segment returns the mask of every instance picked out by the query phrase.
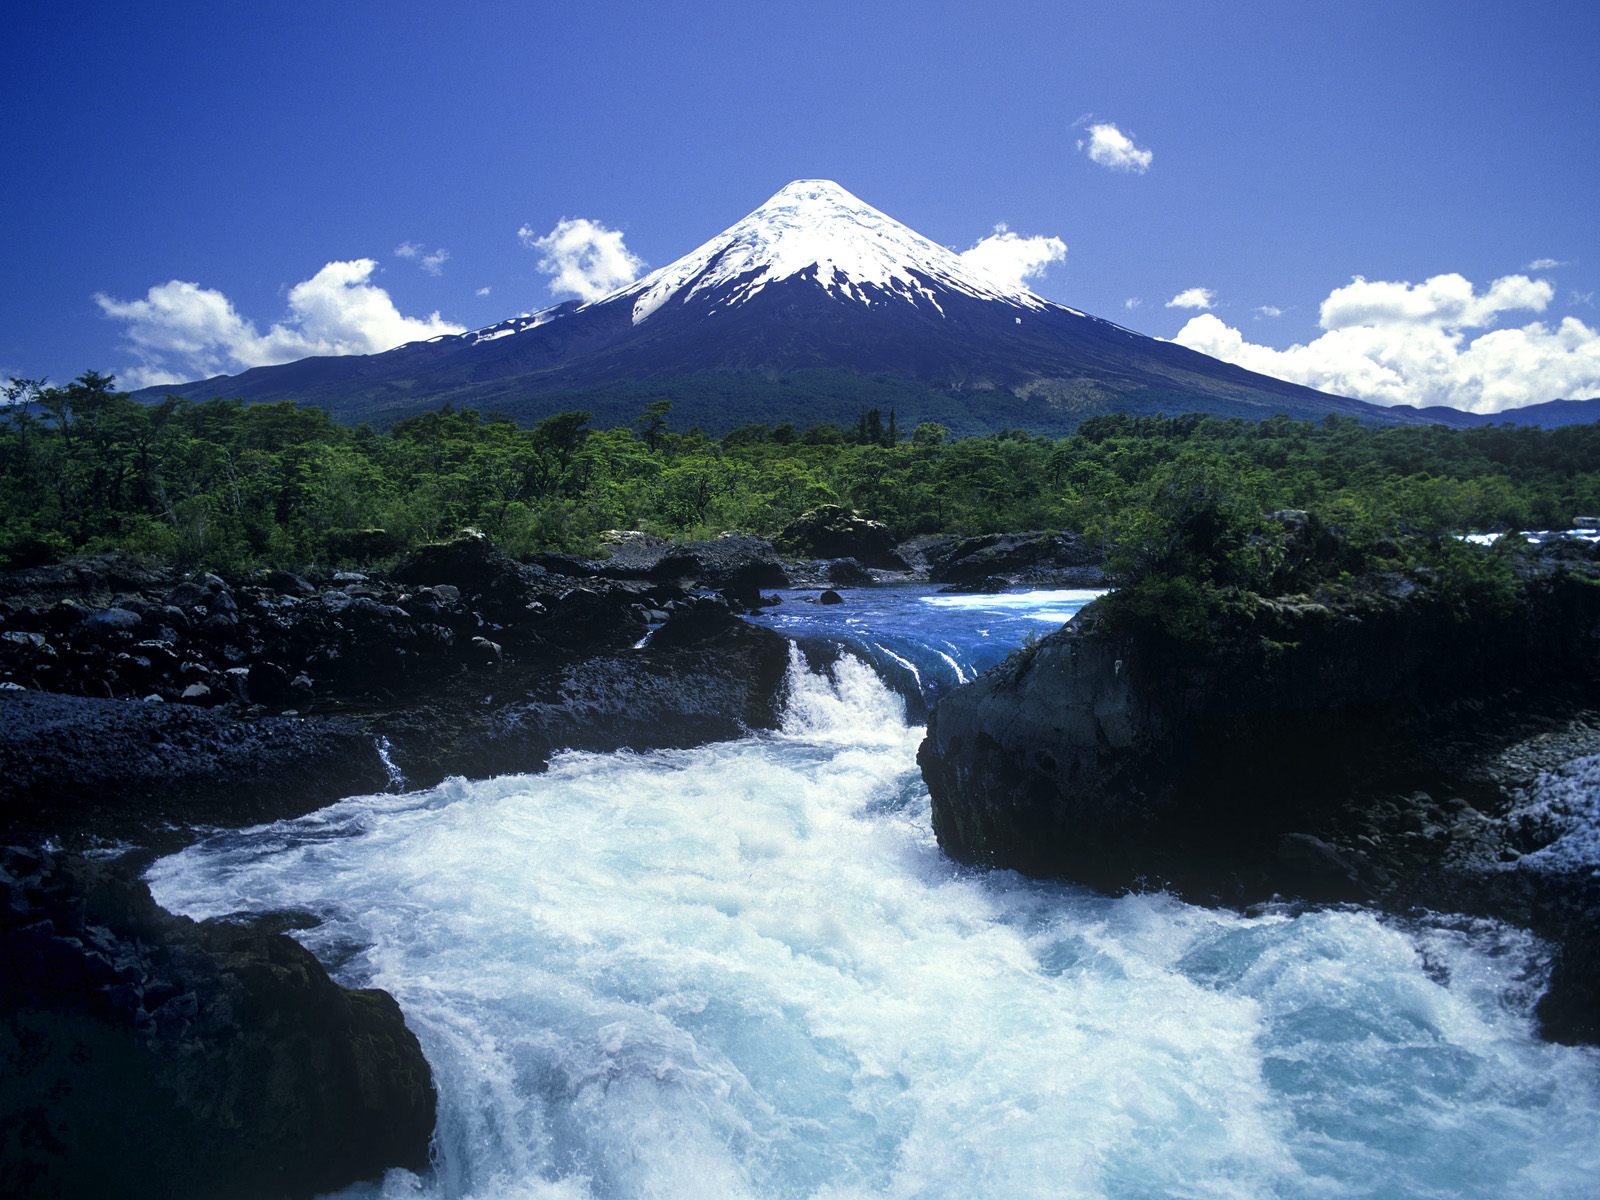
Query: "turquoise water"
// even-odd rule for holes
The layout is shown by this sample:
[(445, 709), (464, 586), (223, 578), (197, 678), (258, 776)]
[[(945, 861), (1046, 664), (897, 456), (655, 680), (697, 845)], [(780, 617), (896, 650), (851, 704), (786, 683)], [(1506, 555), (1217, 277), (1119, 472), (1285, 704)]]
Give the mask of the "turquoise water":
[[(452, 781), (422, 792), (355, 797), (303, 819), (219, 835), (156, 864), (150, 876), (158, 901), (193, 915), (309, 908), (324, 922), (299, 935), (347, 981), (389, 988), (423, 1043), (441, 1090), (435, 1169), (421, 1178), (402, 1171), (356, 1194), (453, 1197), (1495, 1197), (1592, 1197), (1600, 1169), (1600, 1055), (1538, 1043), (1528, 1021), (1543, 962), (1530, 938), (1488, 923), (1394, 924), (1355, 910), (1245, 916), (1190, 907), (1163, 895), (1112, 897), (952, 865), (934, 845), (905, 700), (859, 657), (816, 673), (794, 654), (784, 729), (686, 752), (562, 756), (545, 775)], [(937, 675), (946, 654), (962, 672), (1052, 623), (1081, 597), (941, 598), (902, 590), (871, 599), (890, 629), (872, 631), (868, 604), (783, 606), (789, 624), (863, 620), (849, 630)]]

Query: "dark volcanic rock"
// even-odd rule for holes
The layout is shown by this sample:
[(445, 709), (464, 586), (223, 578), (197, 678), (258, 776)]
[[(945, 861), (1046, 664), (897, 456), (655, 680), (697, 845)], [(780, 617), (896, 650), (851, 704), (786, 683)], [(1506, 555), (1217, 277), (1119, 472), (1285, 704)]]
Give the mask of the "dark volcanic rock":
[(458, 704), (447, 694), (433, 704), (389, 716), (383, 724), (394, 758), (414, 785), (431, 784), (450, 774), (488, 775), (541, 770), (555, 751), (571, 749), (595, 752), (685, 747), (739, 737), (753, 729), (775, 728), (781, 717), (790, 644), (780, 635), (737, 619), (719, 598), (710, 597), (679, 606), (642, 648), (576, 658), (531, 688), (496, 695), (494, 706)]
[(421, 546), (396, 564), (391, 574), (400, 583), (418, 585), (451, 584), (472, 599), (496, 620), (517, 620), (524, 617), (539, 582), (538, 573), (511, 560), (482, 533), (474, 529), (463, 529), (453, 540)]
[[(239, 824), (296, 815), (351, 793), (381, 789), (390, 781), (374, 745), (390, 735), (402, 770), (420, 787), (451, 773), (480, 776), (503, 770), (536, 770), (562, 746), (688, 745), (772, 722), (786, 663), (783, 639), (738, 625), (729, 608), (763, 602), (757, 585), (784, 581), (770, 544), (737, 536), (678, 547), (655, 542), (628, 551), (639, 579), (579, 578), (512, 561), (470, 530), (454, 540), (421, 548), (390, 575), (341, 572), (319, 591), (306, 577), (282, 574), (229, 582), (216, 577), (153, 576), (145, 590), (92, 609), (67, 598), (0, 609), (0, 714), (9, 735), (0, 745), (0, 827), (61, 835), (176, 839), (192, 824)], [(637, 681), (651, 701), (634, 714), (626, 704), (628, 681)], [(502, 735), (508, 723), (538, 730), (537, 736)], [(508, 716), (530, 705), (545, 714), (532, 721)], [(33, 572), (26, 594), (39, 596), (40, 575)], [(650, 626), (665, 623), (640, 652)], [(681, 669), (677, 700), (669, 681)]]
[(0, 574), (0, 600), (38, 605), (68, 599), (92, 606), (110, 605), (118, 595), (169, 588), (177, 576), (171, 569), (149, 563), (126, 551), (76, 557), (66, 562)]
[(0, 1174), (9, 1195), (36, 1197), (268, 1198), (309, 1196), (373, 1177), (392, 1167), (425, 1168), (436, 1111), (431, 1073), (394, 1000), (385, 991), (338, 988), (310, 953), (284, 936), (226, 924), (200, 924), (162, 912), (132, 872), (66, 855), (0, 849)]
[(9, 689), (0, 694), (0, 830), (58, 833), (86, 824), (110, 836), (150, 838), (166, 824), (218, 823), (243, 824), (304, 813), (348, 795), (381, 789), (388, 780), (370, 734), (352, 721), (274, 717), (241, 720), (187, 706), (123, 702)]
[(1238, 903), (1283, 894), (1314, 900), (1363, 900), (1402, 910), (1412, 905), (1497, 916), (1529, 926), (1561, 947), (1545, 1028), (1553, 1036), (1582, 1036), (1574, 1011), (1600, 1010), (1600, 974), (1594, 970), (1600, 899), (1581, 874), (1507, 869), (1530, 845), (1519, 843), (1509, 818), (1522, 791), (1566, 758), (1600, 751), (1600, 732), (1583, 711), (1600, 705), (1600, 567), (1586, 558), (1562, 565), (1563, 550), (1530, 558), (1514, 605), (1473, 605), (1426, 577), (1375, 577), (1310, 597), (1239, 598), (1200, 645), (1176, 646), (1137, 629), (1112, 631), (1096, 603), (1062, 630), (940, 701), (919, 754), (941, 845), (955, 858), (1113, 889), (1165, 884), (1196, 900)]
[(828, 582), (848, 587), (872, 586), (876, 582), (869, 570), (853, 557), (830, 561), (825, 568), (824, 575)]
[(996, 534), (960, 539), (943, 539), (924, 542), (917, 548), (932, 582), (980, 590), (994, 577), (1007, 577), (1010, 581), (1064, 587), (1099, 587), (1104, 585), (1104, 558), (1100, 551), (1076, 533), (1034, 533)]
[(631, 531), (612, 535), (610, 558), (588, 560), (564, 555), (539, 555), (533, 564), (553, 574), (582, 578), (674, 584), (685, 592), (713, 589), (743, 608), (755, 608), (761, 603), (760, 590), (788, 586), (784, 565), (770, 542), (743, 534), (729, 532), (709, 541), (674, 543)]
[(858, 513), (838, 505), (824, 505), (801, 515), (784, 527), (777, 537), (778, 544), (807, 559), (837, 559), (852, 558), (864, 566), (894, 571), (908, 570), (907, 562), (896, 552), (896, 541), (886, 525), (864, 518)]

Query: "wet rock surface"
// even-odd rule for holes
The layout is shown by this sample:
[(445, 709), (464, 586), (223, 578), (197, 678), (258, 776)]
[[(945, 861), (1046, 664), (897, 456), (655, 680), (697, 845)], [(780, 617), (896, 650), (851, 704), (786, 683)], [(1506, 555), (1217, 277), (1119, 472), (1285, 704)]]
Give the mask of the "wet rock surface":
[(1600, 993), (1596, 946), (1600, 900), (1593, 867), (1537, 855), (1554, 834), (1530, 832), (1529, 799), (1571, 760), (1600, 752), (1600, 566), (1593, 549), (1561, 545), (1528, 555), (1514, 605), (1471, 610), (1428, 578), (1374, 577), (1317, 594), (1260, 599), (1219, 620), (1202, 648), (1183, 649), (1102, 623), (1103, 606), (1091, 605), (1070, 625), (939, 702), (920, 753), (940, 844), (957, 859), (1079, 881), (1109, 890), (1167, 886), (1199, 902), (1244, 904), (1278, 895), (1318, 902), (1361, 901), (1403, 912), (1417, 907), (1499, 917), (1531, 928), (1557, 945), (1554, 980), (1539, 1013), (1547, 1035), (1564, 1040), (1597, 1040)]
[(735, 620), (743, 601), (761, 602), (758, 582), (785, 579), (768, 543), (738, 536), (683, 547), (627, 546), (605, 576), (574, 560), (562, 572), (509, 559), (481, 534), (468, 532), (402, 557), (388, 573), (270, 574), (230, 581), (209, 574), (187, 577), (118, 555), (0, 578), (0, 709), (10, 734), (0, 749), (0, 829), (144, 838), (161, 826), (246, 823), (296, 815), (344, 795), (382, 789), (391, 779), (377, 747), (392, 736), (392, 762), (414, 787), (435, 783), (446, 774), (538, 769), (563, 744), (593, 749), (687, 745), (774, 724), (787, 652), (782, 638)]
[[(690, 746), (778, 723), (788, 662), (787, 641), (738, 619), (734, 610), (785, 579), (768, 544), (736, 537), (688, 548), (635, 547), (609, 575), (513, 562), (479, 534), (470, 532), (407, 555), (386, 572), (276, 572), (238, 579), (182, 574), (116, 554), (0, 578), (0, 834), (30, 844), (85, 849), (119, 841), (161, 851), (184, 845), (200, 827), (244, 825), (299, 815), (348, 795), (466, 775), (540, 770), (556, 751)], [(328, 1190), (396, 1166), (425, 1167), (434, 1106), (427, 1067), (390, 996), (336, 987), (309, 953), (274, 932), (184, 921), (158, 910), (134, 872), (49, 851), (17, 851), (0, 866), (4, 921), (0, 1176), (30, 1195), (301, 1196)]]
[(240, 717), (188, 705), (106, 700), (25, 690), (0, 691), (0, 815), (8, 837), (64, 837), (70, 840), (75, 832), (154, 845), (182, 838), (184, 828), (200, 823), (249, 824), (310, 811), (348, 795), (381, 790), (389, 780), (368, 728), (346, 718)]
[(561, 555), (539, 555), (533, 560), (536, 566), (555, 575), (589, 579), (676, 584), (683, 592), (716, 591), (738, 608), (755, 608), (761, 604), (761, 590), (789, 586), (785, 565), (770, 541), (732, 532), (707, 541), (675, 543), (634, 531), (617, 531), (611, 535), (607, 558), (585, 559)]
[(337, 987), (310, 953), (286, 937), (246, 926), (193, 922), (157, 908), (131, 866), (12, 847), (0, 850), (0, 1174), (8, 1194), (33, 1197), (306, 1197), (379, 1175), (389, 1167), (425, 1168), (435, 1116), (434, 1085), (419, 1045), (387, 992)]
[(1077, 534), (1065, 532), (1032, 532), (1011, 534), (994, 534), (965, 538), (920, 538), (902, 548), (910, 562), (924, 571), (928, 581), (948, 585), (948, 590), (991, 591), (997, 584), (1060, 588), (1093, 588), (1105, 586), (1104, 557), (1100, 549)]
[(909, 566), (897, 551), (895, 539), (886, 525), (838, 505), (824, 505), (805, 513), (786, 526), (777, 536), (778, 544), (801, 558), (815, 560), (853, 559), (862, 567), (904, 572)]

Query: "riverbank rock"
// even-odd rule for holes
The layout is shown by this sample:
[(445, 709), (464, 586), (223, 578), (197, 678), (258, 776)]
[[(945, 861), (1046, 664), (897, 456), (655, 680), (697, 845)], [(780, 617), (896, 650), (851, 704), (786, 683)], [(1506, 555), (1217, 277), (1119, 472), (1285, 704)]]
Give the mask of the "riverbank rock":
[(67, 855), (0, 848), (0, 1173), (8, 1194), (33, 1197), (304, 1198), (377, 1176), (390, 1167), (426, 1168), (436, 1111), (431, 1072), (393, 999), (383, 991), (339, 988), (310, 953), (286, 937), (223, 923), (198, 924), (163, 912), (131, 870)]
[[(376, 748), (393, 733), (400, 770), (419, 787), (450, 773), (480, 776), (503, 770), (534, 770), (568, 743), (594, 749), (694, 744), (770, 724), (783, 687), (784, 649), (778, 635), (745, 629), (730, 610), (765, 602), (758, 588), (785, 582), (771, 544), (737, 535), (683, 546), (628, 542), (621, 567), (640, 578), (579, 577), (513, 561), (475, 530), (419, 549), (389, 571), (181, 577), (116, 555), (1, 577), (0, 711), (9, 735), (0, 745), (0, 828), (61, 836), (180, 840), (190, 825), (235, 825), (295, 816), (339, 798), (395, 784)], [(496, 724), (527, 704), (550, 706), (535, 737), (499, 736)], [(625, 684), (636, 677), (653, 700), (638, 716), (627, 711)], [(675, 706), (664, 679), (682, 673), (682, 701)]]
[(1080, 535), (1067, 532), (1027, 532), (960, 538), (921, 539), (914, 547), (915, 558), (923, 564), (929, 581), (955, 588), (986, 589), (994, 578), (1003, 578), (1014, 585), (1068, 588), (1092, 588), (1105, 586), (1104, 554)]
[(785, 526), (776, 539), (779, 545), (802, 558), (816, 560), (853, 559), (863, 566), (892, 571), (907, 571), (908, 565), (896, 551), (895, 539), (886, 525), (838, 505), (824, 505), (806, 512)]
[(427, 786), (455, 773), (476, 776), (543, 770), (552, 754), (564, 749), (600, 752), (691, 747), (777, 726), (782, 716), (790, 645), (781, 635), (738, 619), (721, 597), (711, 594), (673, 604), (667, 620), (636, 648), (572, 658), (553, 671), (496, 692), (494, 704), (466, 703), (448, 691), (411, 709), (386, 715), (380, 723), (395, 762), (413, 786)]
[(7, 688), (0, 697), (0, 833), (62, 835), (88, 828), (100, 836), (148, 842), (177, 827), (193, 824), (245, 824), (308, 812), (347, 795), (381, 790), (388, 781), (371, 733), (351, 719), (235, 718), (186, 705), (112, 701)]
[(614, 532), (610, 541), (611, 554), (608, 558), (588, 559), (549, 554), (535, 556), (534, 564), (552, 574), (594, 580), (634, 581), (673, 585), (683, 594), (714, 590), (744, 610), (761, 606), (761, 590), (787, 587), (789, 582), (784, 565), (771, 542), (733, 531), (707, 541), (672, 543), (636, 531)]
[(1528, 789), (1566, 760), (1600, 751), (1593, 711), (1600, 706), (1600, 567), (1589, 550), (1529, 552), (1516, 597), (1471, 602), (1426, 574), (1373, 577), (1294, 597), (1235, 596), (1201, 641), (1186, 648), (1104, 622), (1104, 601), (1084, 609), (1076, 621), (939, 701), (919, 755), (940, 843), (953, 858), (1115, 889), (1165, 885), (1201, 902), (1245, 903), (1278, 894), (1320, 901), (1357, 900), (1402, 910), (1414, 905), (1494, 916), (1529, 926), (1561, 947), (1555, 984), (1542, 1014), (1552, 1037), (1594, 1037), (1572, 1013), (1600, 1009), (1593, 949), (1600, 908), (1585, 872), (1518, 869), (1535, 847), (1516, 828), (1514, 814)]

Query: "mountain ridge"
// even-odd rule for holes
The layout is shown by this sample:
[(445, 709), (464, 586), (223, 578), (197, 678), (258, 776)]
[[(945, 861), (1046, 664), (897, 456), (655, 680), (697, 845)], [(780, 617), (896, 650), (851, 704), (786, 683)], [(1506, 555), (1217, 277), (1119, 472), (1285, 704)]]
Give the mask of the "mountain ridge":
[[(567, 302), (458, 335), (445, 335), (375, 355), (313, 358), (134, 394), (143, 400), (178, 395), (192, 399), (295, 400), (324, 406), (339, 419), (384, 424), (446, 404), (503, 411), (528, 422), (574, 406), (571, 398), (616, 395), (673, 392), (675, 420), (719, 433), (755, 419), (801, 425), (852, 420), (861, 406), (890, 407), (863, 397), (877, 376), (902, 381), (902, 426), (935, 419), (961, 433), (1016, 427), (1061, 434), (1097, 413), (1203, 412), (1243, 417), (1348, 415), (1375, 424), (1426, 423), (1429, 418), (1324, 393), (1246, 370), (1051, 301), (987, 272), (825, 180), (796, 180), (728, 229), (676, 260), (590, 303)], [(760, 413), (738, 395), (741, 386), (752, 395), (780, 393), (782, 405)], [(685, 381), (715, 379), (710, 397), (698, 394)], [(634, 415), (596, 412), (602, 420)]]

